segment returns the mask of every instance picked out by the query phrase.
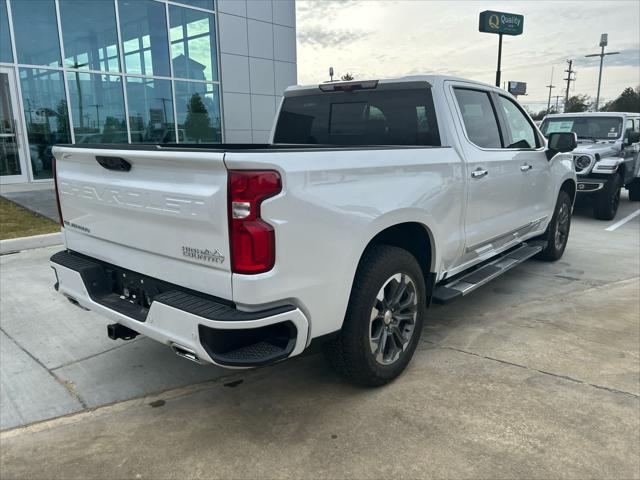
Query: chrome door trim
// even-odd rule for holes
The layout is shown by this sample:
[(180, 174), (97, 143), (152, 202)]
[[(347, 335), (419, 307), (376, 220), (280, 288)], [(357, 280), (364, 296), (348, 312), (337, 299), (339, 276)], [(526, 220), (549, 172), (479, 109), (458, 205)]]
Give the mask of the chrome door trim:
[(503, 234), (498, 235), (491, 238), (482, 242), (472, 245), (465, 247), (465, 254), (473, 251), (478, 250), (491, 244), (511, 236), (519, 236), (521, 232), (525, 230), (529, 230), (536, 226), (540, 225), (548, 216), (544, 216), (537, 219), (527, 223), (515, 229), (509, 231)]

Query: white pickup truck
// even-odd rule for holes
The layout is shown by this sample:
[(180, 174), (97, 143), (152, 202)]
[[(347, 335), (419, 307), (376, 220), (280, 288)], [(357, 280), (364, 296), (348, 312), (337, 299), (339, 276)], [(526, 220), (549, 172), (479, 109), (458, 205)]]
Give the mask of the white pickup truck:
[(560, 259), (566, 247), (577, 180), (569, 152), (576, 146), (575, 133), (551, 133), (548, 144), (522, 108), (506, 91), (477, 82), (442, 76), (423, 76), (379, 81), (339, 82), (287, 89), (268, 145), (89, 145), (55, 146), (56, 188), (66, 249), (50, 258), (57, 280), (55, 287), (75, 305), (98, 312), (113, 322), (108, 328), (110, 338), (130, 339), (141, 333), (170, 346), (180, 357), (230, 367), (252, 367), (276, 362), (322, 345), (330, 362), (352, 382), (380, 386), (398, 375), (413, 356), (430, 302), (445, 303), (466, 294), (532, 256), (547, 260)]

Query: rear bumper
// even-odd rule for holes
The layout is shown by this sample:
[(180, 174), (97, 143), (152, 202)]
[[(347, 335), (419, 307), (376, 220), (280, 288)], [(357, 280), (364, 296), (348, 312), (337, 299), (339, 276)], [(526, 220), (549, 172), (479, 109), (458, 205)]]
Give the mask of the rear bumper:
[(155, 296), (147, 309), (136, 306), (104, 288), (105, 266), (101, 262), (64, 250), (51, 257), (51, 265), (56, 274), (56, 289), (80, 307), (94, 311), (113, 321), (176, 349), (192, 351), (199, 363), (212, 363), (223, 367), (242, 368), (264, 365), (300, 354), (305, 349), (309, 328), (308, 320), (299, 309), (291, 304), (255, 312), (246, 312), (238, 310), (231, 304), (184, 290), (166, 291)]

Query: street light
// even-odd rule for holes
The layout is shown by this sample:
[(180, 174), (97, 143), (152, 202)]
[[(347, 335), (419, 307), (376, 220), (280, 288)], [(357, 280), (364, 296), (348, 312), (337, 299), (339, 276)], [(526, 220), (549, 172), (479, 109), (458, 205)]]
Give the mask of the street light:
[(621, 53), (619, 52), (611, 52), (605, 53), (604, 50), (608, 43), (608, 34), (605, 33), (601, 35), (600, 44), (601, 52), (597, 54), (593, 54), (587, 55), (584, 57), (600, 57), (600, 62), (598, 83), (596, 100), (595, 105), (595, 111), (597, 112), (599, 108), (599, 103), (601, 86), (601, 82), (603, 66), (603, 60), (606, 55), (613, 55)]

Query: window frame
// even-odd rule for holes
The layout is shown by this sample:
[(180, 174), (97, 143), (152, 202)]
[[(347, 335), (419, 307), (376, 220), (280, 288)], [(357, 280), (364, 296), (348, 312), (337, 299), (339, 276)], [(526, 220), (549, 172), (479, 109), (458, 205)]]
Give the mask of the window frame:
[[(502, 150), (515, 151), (536, 151), (541, 149), (544, 145), (540, 138), (537, 129), (529, 117), (524, 110), (516, 100), (512, 99), (506, 95), (492, 91), (491, 95), (495, 97), (495, 105), (500, 106), (500, 97), (501, 97), (510, 102), (518, 109), (532, 129), (533, 131), (536, 144), (534, 147), (526, 148), (509, 148), (505, 140), (503, 144)], [(497, 108), (500, 126), (500, 128), (503, 132), (503, 138), (507, 137), (511, 139), (513, 137), (508, 120), (501, 108)]]
[[(483, 151), (499, 151), (506, 150), (505, 145), (504, 133), (501, 127), (499, 114), (496, 108), (495, 101), (493, 97), (494, 91), (474, 85), (456, 84), (451, 86), (453, 99), (458, 113), (465, 139), (473, 146)], [(493, 112), (500, 140), (501, 147), (482, 147), (473, 142), (469, 136), (460, 104), (456, 95), (455, 90), (466, 90), (478, 92), (487, 95), (490, 104)]]

